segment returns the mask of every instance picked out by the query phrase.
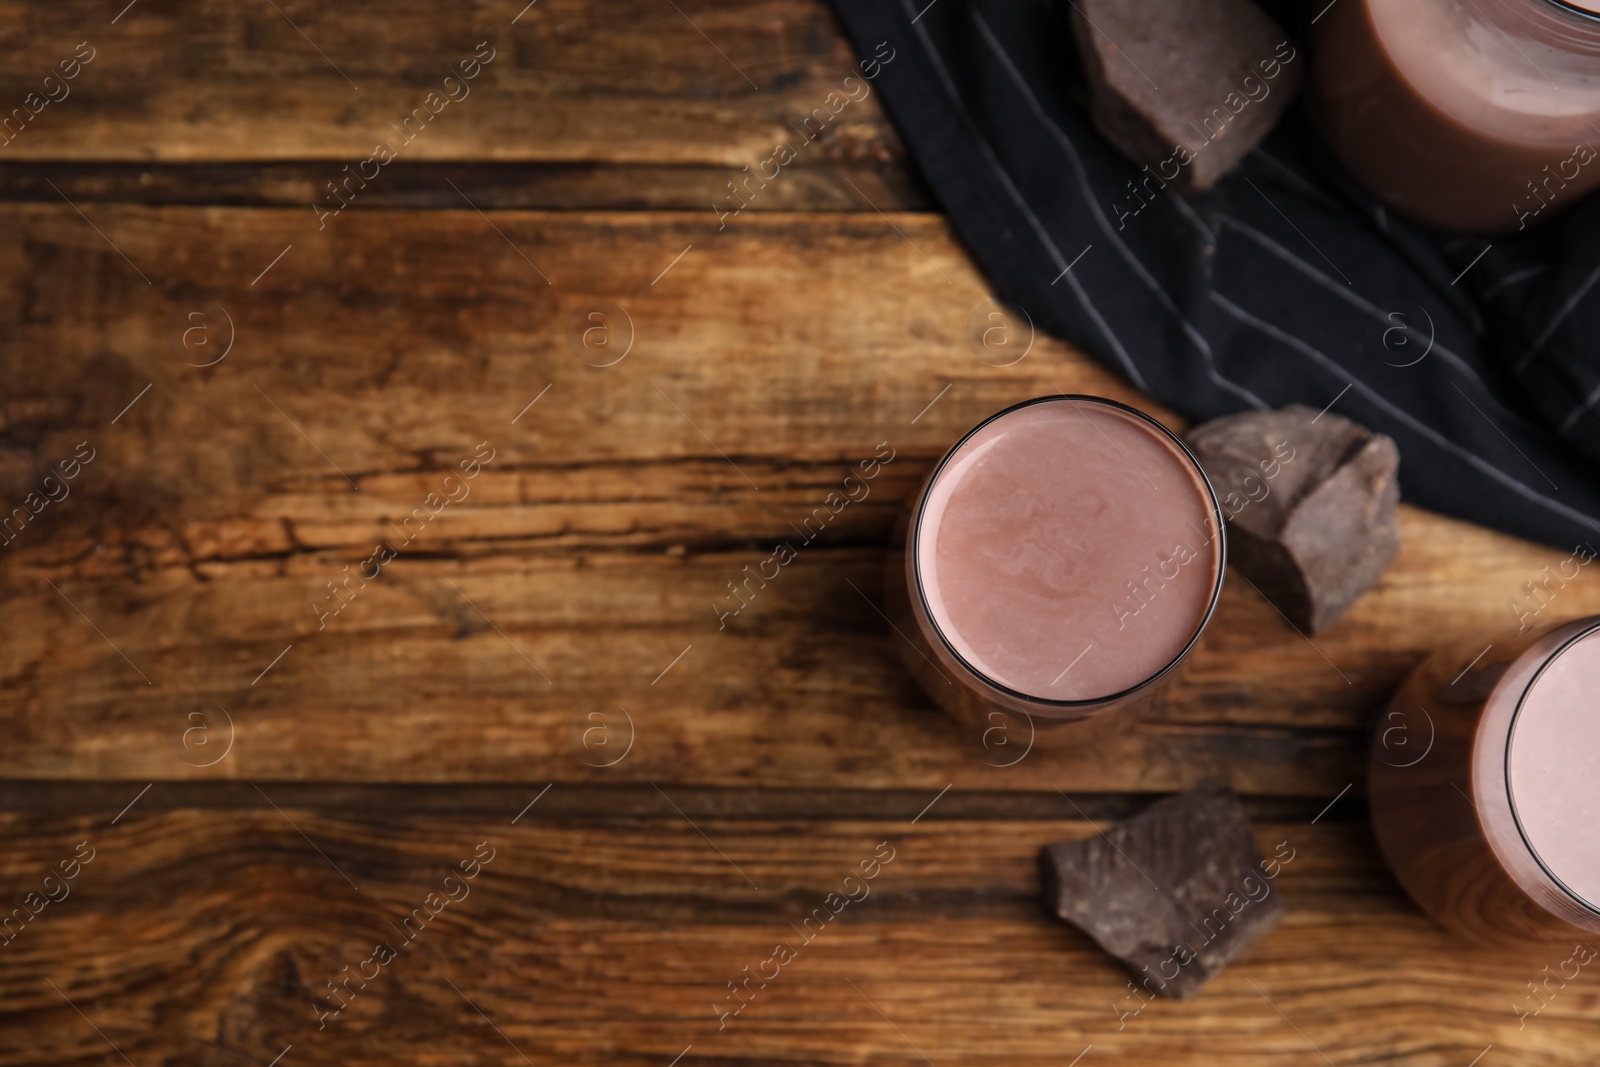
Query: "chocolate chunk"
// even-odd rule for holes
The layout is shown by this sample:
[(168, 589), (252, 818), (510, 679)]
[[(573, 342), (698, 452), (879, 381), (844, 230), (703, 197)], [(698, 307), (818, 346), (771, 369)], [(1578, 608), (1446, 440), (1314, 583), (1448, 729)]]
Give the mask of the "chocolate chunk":
[(1228, 560), (1302, 632), (1315, 633), (1334, 624), (1358, 597), (1376, 583), (1398, 551), (1398, 452), (1393, 440), (1336, 415), (1294, 405), (1280, 411), (1247, 413), (1213, 420), (1191, 430), (1186, 440), (1206, 471), (1228, 516)]
[(1264, 862), (1237, 794), (1224, 785), (1208, 785), (1165, 799), (1101, 835), (1049, 845), (1041, 855), (1045, 903), (1057, 915), (1085, 932), (1133, 973), (1138, 997), (1156, 995), (1186, 999), (1280, 922), (1285, 909), (1272, 881), (1294, 854)]
[(1149, 192), (1167, 183), (1186, 195), (1206, 191), (1267, 135), (1299, 87), (1304, 59), (1278, 25), (1250, 0), (1077, 0), (1071, 5), (1074, 33), (1090, 84), (1092, 119), (1101, 133), (1129, 158), (1148, 167), (1157, 180), (1146, 185)]

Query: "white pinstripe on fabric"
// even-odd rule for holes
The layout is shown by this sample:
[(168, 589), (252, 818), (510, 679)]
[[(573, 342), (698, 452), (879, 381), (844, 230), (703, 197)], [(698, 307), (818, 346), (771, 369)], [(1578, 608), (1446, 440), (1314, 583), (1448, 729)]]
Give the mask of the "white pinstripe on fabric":
[(1272, 165), (1279, 174), (1293, 182), (1301, 191), (1316, 198), (1327, 206), (1337, 211), (1346, 210), (1324, 191), (1313, 185), (1302, 176), (1263, 148), (1258, 146), (1247, 158), (1262, 160)]
[(1173, 196), (1170, 201), (1180, 214), (1184, 215), (1200, 232), (1206, 239), (1213, 252), (1218, 242), (1218, 236), (1204, 222), (1182, 196)]
[(1554, 268), (1547, 265), (1528, 268), (1513, 272), (1498, 280), (1483, 292), (1484, 299), (1489, 299), (1510, 286), (1548, 272)]
[(1535, 339), (1533, 344), (1516, 363), (1515, 368), (1520, 373), (1548, 341), (1555, 331), (1566, 319), (1600, 278), (1600, 267), (1596, 267), (1585, 280), (1568, 298), (1559, 310), (1550, 320), (1544, 329)]
[(1600, 384), (1596, 386), (1562, 422), (1559, 427), (1560, 432), (1564, 434), (1568, 432), (1578, 419), (1590, 410), (1596, 402), (1600, 400)]

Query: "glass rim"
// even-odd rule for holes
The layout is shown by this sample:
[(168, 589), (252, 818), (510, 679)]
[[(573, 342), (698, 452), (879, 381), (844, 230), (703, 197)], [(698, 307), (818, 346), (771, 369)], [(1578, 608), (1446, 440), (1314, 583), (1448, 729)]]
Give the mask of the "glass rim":
[[(943, 648), (962, 668), (985, 685), (1010, 698), (1039, 708), (1065, 711), (1095, 709), (1121, 701), (1158, 682), (1184, 660), (1198, 642), (1218, 606), (1226, 572), (1226, 515), (1207, 473), (1183, 440), (1147, 413), (1120, 401), (1088, 394), (1060, 393), (1029, 398), (993, 413), (968, 430), (944, 454), (927, 478), (908, 528), (907, 546), (917, 603)], [(1090, 403), (1127, 413), (1151, 427), (1175, 447), (1179, 456), (1189, 464), (1208, 500), (1215, 523), (1217, 573), (1206, 608), (1186, 643), (1163, 667), (1128, 688), (1101, 696), (1070, 700), (1060, 700), (1028, 694), (1004, 685), (968, 661), (952, 644), (928, 604), (923, 581), (920, 553), (920, 532), (930, 492), (953, 457), (979, 431), (1010, 414), (1035, 405), (1061, 401)]]
[(1600, 21), (1600, 6), (1591, 8), (1575, 0), (1547, 0), (1547, 2), (1581, 17), (1595, 21)]
[(1568, 898), (1592, 914), (1600, 917), (1600, 904), (1592, 902), (1572, 889), (1549, 865), (1541, 855), (1528, 834), (1517, 806), (1516, 795), (1512, 785), (1511, 756), (1517, 729), (1526, 701), (1536, 685), (1554, 663), (1577, 643), (1600, 631), (1600, 619), (1595, 619), (1591, 624), (1562, 641), (1556, 648), (1545, 655), (1540, 665), (1518, 695), (1507, 727), (1505, 749), (1502, 765), (1505, 792), (1513, 822), (1523, 846), (1545, 876)]

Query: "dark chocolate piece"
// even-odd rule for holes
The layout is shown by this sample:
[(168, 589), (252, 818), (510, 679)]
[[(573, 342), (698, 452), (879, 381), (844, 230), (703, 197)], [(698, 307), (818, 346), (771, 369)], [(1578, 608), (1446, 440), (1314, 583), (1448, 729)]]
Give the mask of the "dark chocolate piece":
[(1304, 60), (1280, 27), (1251, 0), (1077, 0), (1070, 6), (1074, 33), (1089, 78), (1092, 120), (1103, 135), (1132, 160), (1148, 167), (1155, 180), (1145, 183), (1146, 196), (1168, 184), (1185, 195), (1207, 191), (1266, 136), (1298, 89)]
[(1213, 420), (1191, 430), (1186, 439), (1212, 481), (1228, 522), (1228, 560), (1302, 632), (1313, 633), (1333, 625), (1360, 595), (1376, 583), (1398, 551), (1398, 452), (1393, 440), (1336, 415), (1294, 405), (1280, 411), (1246, 413)]
[(1185, 1000), (1280, 922), (1285, 908), (1272, 881), (1294, 854), (1264, 861), (1237, 795), (1225, 785), (1206, 785), (1162, 801), (1100, 835), (1051, 845), (1040, 854), (1045, 903), (1057, 915), (1085, 932), (1133, 973), (1138, 997), (1157, 995)]

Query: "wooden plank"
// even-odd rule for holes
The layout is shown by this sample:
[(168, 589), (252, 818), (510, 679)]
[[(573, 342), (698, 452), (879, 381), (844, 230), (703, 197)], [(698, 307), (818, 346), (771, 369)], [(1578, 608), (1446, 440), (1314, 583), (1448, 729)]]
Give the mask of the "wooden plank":
[[(502, 782), (450, 783), (364, 783), (293, 780), (255, 782), (221, 779), (180, 781), (33, 779), (0, 778), (0, 812), (94, 817), (121, 810), (135, 794), (142, 813), (184, 810), (271, 810), (262, 788), (282, 807), (389, 816), (434, 815), (494, 819), (507, 810), (519, 810), (550, 783)], [(873, 788), (776, 789), (759, 786), (708, 787), (670, 784), (677, 811), (694, 820), (832, 821), (844, 810), (859, 820), (909, 820), (924, 812), (923, 821), (1053, 821), (1060, 817), (1064, 800), (1056, 790), (1039, 792)], [(597, 821), (656, 816), (662, 811), (661, 783), (600, 782), (562, 783), (538, 801), (541, 817)], [(1370, 817), (1364, 800), (1348, 793), (1330, 805), (1326, 797), (1241, 796), (1248, 817), (1257, 822), (1363, 823)], [(1086, 792), (1071, 795), (1080, 819), (1116, 821), (1135, 815), (1159, 797), (1149, 794)]]
[[(655, 816), (600, 822), (508, 809), (493, 817), (343, 816), (326, 810), (141, 811), (84, 818), (6, 816), (0, 883), (18, 904), (85, 841), (94, 858), (7, 944), (0, 1063), (33, 1065), (129, 1061), (267, 1063), (292, 1044), (293, 1063), (641, 1064), (727, 1062), (784, 1064), (969, 1062), (1194, 1065), (1402, 1062), (1423, 1067), (1463, 1067), (1492, 1043), (1497, 1063), (1590, 1064), (1597, 993), (1587, 971), (1558, 989), (1536, 1016), (1525, 985), (1570, 955), (1570, 945), (1526, 957), (1471, 951), (1454, 943), (1406, 902), (1380, 865), (1362, 826), (1261, 825), (1263, 850), (1292, 857), (1271, 886), (1288, 905), (1286, 922), (1190, 1002), (1138, 1002), (1122, 972), (1078, 933), (1044, 914), (1037, 899), (1036, 853), (1045, 842), (1094, 833), (1086, 822), (780, 821), (687, 821), (670, 811), (668, 795)], [(781, 942), (795, 955), (732, 1016), (728, 983), (764, 968)], [(444, 882), (449, 870), (492, 850), (471, 881)], [(867, 883), (843, 879), (873, 857), (891, 857)], [(401, 926), (433, 894), (434, 918)], [(840, 907), (838, 917), (801, 926), (817, 908)], [(849, 890), (856, 902), (830, 905), (826, 894)], [(378, 964), (377, 942), (394, 949), (392, 962)]]
[[(281, 159), (330, 161), (327, 179), (388, 143), (402, 160), (516, 160), (753, 165), (790, 140), (805, 161), (884, 161), (903, 152), (857, 62), (823, 0), (768, 0), (729, 9), (700, 0), (661, 5), (643, 0), (500, 0), (451, 9), (415, 0), (371, 0), (334, 7), (289, 3), (240, 6), (220, 0), (139, 3), (113, 21), (104, 4), (83, 0), (46, 4), (9, 0), (0, 4), (0, 23), (12, 29), (0, 42), (0, 108), (25, 110), (0, 137), (0, 155), (8, 159), (176, 161)], [(59, 71), (80, 47), (92, 59), (64, 82)], [(829, 123), (814, 120), (803, 146), (795, 126), (820, 106)], [(471, 81), (461, 82), (459, 63), (489, 57)], [(424, 109), (409, 131), (399, 127), (418, 108)]]
[[(897, 512), (944, 446), (982, 416), (1027, 396), (1066, 389), (1141, 401), (1113, 377), (1042, 334), (1021, 361), (1001, 368), (976, 356), (968, 332), (989, 311), (985, 289), (941, 220), (924, 215), (745, 216), (719, 231), (700, 216), (512, 213), (348, 213), (324, 232), (279, 210), (91, 207), (93, 226), (67, 206), (0, 207), (1, 489), (14, 505), (83, 440), (98, 451), (71, 489), (0, 553), (0, 589), (8, 605), (0, 663), (11, 775), (50, 778), (217, 778), (379, 781), (659, 781), (708, 786), (845, 787), (1153, 791), (1223, 776), (1247, 792), (1326, 799), (1360, 778), (1366, 717), (1434, 644), (1517, 621), (1509, 603), (1563, 554), (1407, 508), (1401, 556), (1382, 584), (1336, 628), (1308, 643), (1236, 578), (1187, 674), (1141, 722), (1089, 735), (1064, 731), (1007, 769), (1023, 742), (982, 750), (936, 715), (899, 665), (894, 637), (877, 614), (884, 545)], [(849, 469), (885, 443), (896, 451), (863, 501), (845, 508), (738, 616), (718, 627), (729, 584), (798, 530)], [(624, 308), (634, 324), (634, 347), (613, 367), (587, 365), (570, 338), (595, 308)], [(496, 457), (410, 544), (398, 528), (485, 439)], [(359, 567), (383, 538), (402, 551), (334, 617), (327, 585)], [(637, 743), (615, 767), (582, 743), (597, 714)], [(232, 718), (237, 742), (224, 761), (180, 745), (194, 721), (220, 731)], [(1600, 611), (1600, 589), (1582, 575), (1547, 610), (1569, 615)], [(224, 344), (229, 316), (236, 342), (226, 360), (200, 369)]]
[[(729, 196), (728, 183), (747, 177), (739, 166), (565, 163), (393, 163), (383, 168), (384, 181), (370, 183), (351, 203), (350, 210), (397, 209), (465, 209), (467, 201), (485, 210), (652, 210), (711, 211), (738, 206)], [(261, 161), (242, 163), (114, 163), (6, 162), (0, 149), (0, 201), (25, 201), (167, 205), (210, 205), (305, 208), (325, 192), (326, 163)], [(746, 202), (750, 212), (926, 211), (937, 207), (932, 193), (906, 160), (888, 162), (796, 164)]]

